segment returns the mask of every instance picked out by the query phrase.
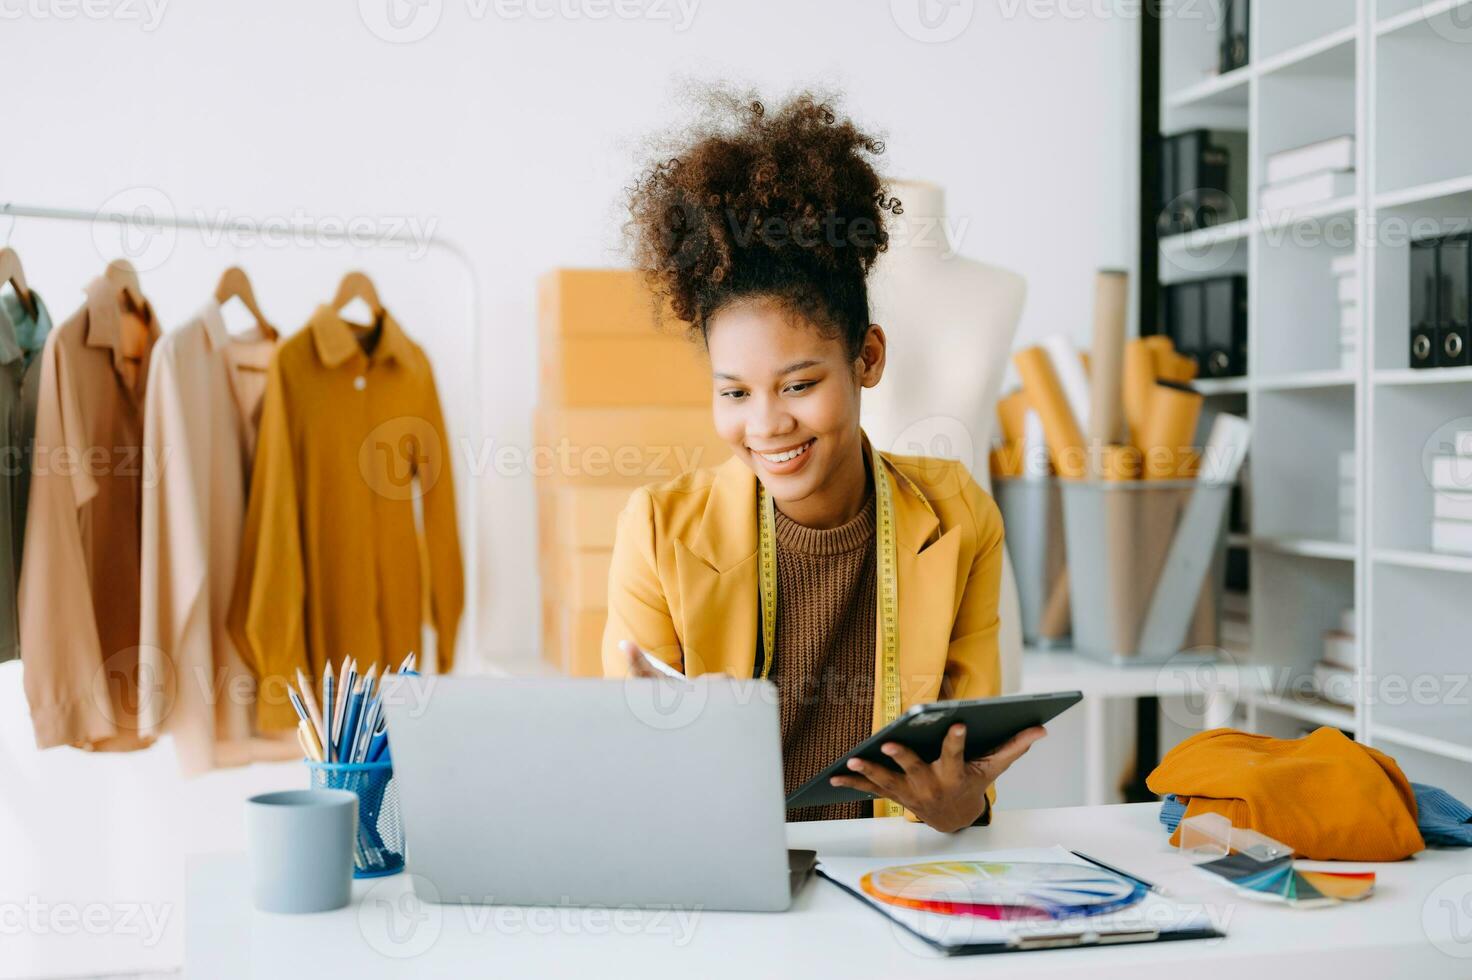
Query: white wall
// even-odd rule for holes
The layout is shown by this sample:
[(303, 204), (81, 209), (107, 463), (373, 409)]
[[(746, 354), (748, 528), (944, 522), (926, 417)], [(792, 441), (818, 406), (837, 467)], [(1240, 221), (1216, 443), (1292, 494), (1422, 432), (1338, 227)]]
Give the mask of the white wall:
[[(205, 298), (217, 269), (238, 256), (253, 272), (267, 313), (294, 326), (331, 293), (338, 268), (364, 262), (384, 277), (385, 300), (412, 332), (429, 339), (441, 376), (475, 379), (484, 404), (482, 435), (497, 445), (528, 446), (535, 394), (534, 280), (551, 266), (619, 264), (620, 193), (634, 172), (641, 137), (675, 119), (676, 76), (746, 80), (772, 94), (805, 82), (838, 86), (861, 123), (885, 131), (891, 173), (927, 177), (945, 185), (962, 253), (1020, 271), (1031, 283), (1021, 339), (1061, 330), (1085, 342), (1094, 267), (1132, 264), (1138, 24), (1133, 18), (1081, 16), (1085, 3), (804, 0), (619, 0), (651, 11), (646, 19), (496, 16), (496, 11), (595, 10), (572, 0), (378, 0), (325, 4), (264, 0), (245, 5), (166, 0), (151, 31), (143, 0), (92, 0), (145, 19), (59, 19), (65, 0), (0, 0), (0, 78), (7, 92), (7, 151), (0, 200), (81, 207), (156, 205), (186, 216), (379, 220), (380, 227), (411, 222), (464, 244), (473, 259), (483, 299), (480, 370), (453, 355), (463, 282), (444, 258), (381, 260), (362, 252), (253, 245), (241, 251), (184, 234), (145, 282), (168, 323), (179, 321)], [(533, 479), (489, 469), (477, 477), (484, 516), (480, 650), (499, 659), (535, 651)], [(63, 316), (104, 260), (87, 230), (68, 231), (73, 247), (48, 247), (58, 236), (23, 220), (13, 232), (34, 284)], [(435, 29), (415, 43), (385, 43), (368, 28), (392, 5), (438, 19)], [(914, 2), (954, 17), (965, 30), (944, 44), (919, 41), (897, 26)], [(461, 408), (459, 430), (475, 433)]]
[[(960, 2), (931, 9), (971, 18), (956, 39), (926, 44), (897, 27), (909, 1), (698, 0), (688, 29), (660, 20), (474, 16), (476, 0), (422, 0), (440, 23), (418, 43), (388, 44), (367, 29), (359, 8), (380, 19), (390, 0), (327, 4), (261, 0), (246, 5), (165, 0), (156, 28), (121, 19), (61, 18), (66, 0), (0, 0), (0, 84), (8, 94), (0, 201), (82, 208), (156, 206), (187, 216), (417, 223), (465, 246), (482, 298), (478, 365), (469, 358), (461, 312), (467, 283), (449, 257), (264, 242), (215, 243), (192, 233), (143, 249), (144, 283), (167, 323), (177, 323), (207, 297), (220, 267), (239, 259), (251, 272), (266, 311), (284, 325), (299, 325), (349, 265), (366, 265), (404, 325), (430, 347), (456, 429), (504, 445), (527, 447), (535, 397), (535, 278), (551, 266), (619, 264), (620, 192), (632, 175), (640, 136), (669, 123), (676, 75), (750, 80), (771, 94), (805, 82), (840, 86), (861, 123), (885, 131), (892, 173), (930, 178), (946, 186), (962, 253), (1020, 271), (1031, 284), (1020, 340), (1059, 330), (1086, 344), (1094, 268), (1133, 264), (1137, 21), (1071, 14), (1080, 3)], [(145, 949), (123, 936), (95, 944), (56, 934), (10, 937), (0, 976), (153, 966), (179, 961), (185, 854), (241, 846), (240, 799), (255, 788), (303, 784), (297, 766), (257, 767), (179, 784), (168, 745), (121, 758), (33, 750), (14, 663), (0, 671), (0, 866), (8, 870), (0, 901), (38, 895), (56, 900), (148, 902), (175, 915), (160, 943)], [(472, 480), (482, 513), (481, 653), (500, 660), (535, 654), (537, 629), (532, 478), (486, 473)], [(60, 319), (119, 245), (116, 230), (19, 221), (10, 234), (32, 281)], [(96, 0), (104, 11), (146, 11), (143, 1)], [(475, 391), (484, 417), (466, 418)]]

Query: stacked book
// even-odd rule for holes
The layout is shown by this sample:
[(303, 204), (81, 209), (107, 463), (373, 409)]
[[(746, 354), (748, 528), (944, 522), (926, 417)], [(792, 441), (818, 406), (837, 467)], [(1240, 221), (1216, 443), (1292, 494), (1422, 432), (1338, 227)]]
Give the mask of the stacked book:
[(601, 675), (601, 640), (606, 617), (608, 577), (619, 514), (636, 486), (669, 480), (688, 469), (719, 464), (730, 452), (715, 434), (711, 421), (709, 369), (699, 348), (685, 338), (681, 323), (661, 323), (652, 299), (635, 271), (561, 268), (543, 277), (539, 292), (539, 347), (540, 391), (530, 468), (537, 481), (543, 656), (562, 672), (576, 676)]
[(1338, 479), (1338, 536), (1341, 541), (1353, 543), (1356, 537), (1355, 530), (1355, 455), (1352, 450), (1339, 453), (1338, 464), (1339, 468)]
[(1357, 631), (1355, 609), (1342, 610), (1338, 629), (1326, 630), (1323, 634), (1323, 655), (1314, 668), (1314, 680), (1317, 693), (1323, 700), (1336, 704), (1351, 706), (1355, 703), (1355, 689), (1357, 682)]
[(1362, 317), (1359, 300), (1360, 290), (1358, 255), (1351, 253), (1337, 257), (1331, 261), (1331, 274), (1335, 281), (1340, 314), (1339, 319), (1339, 341), (1340, 367), (1346, 370), (1353, 370), (1357, 363)]
[(1472, 555), (1472, 430), (1457, 432), (1454, 438), (1455, 453), (1438, 455), (1432, 458), (1432, 478), (1434, 499), (1432, 533), (1432, 550), (1438, 552), (1466, 555)]
[(1289, 210), (1340, 198), (1355, 193), (1355, 145), (1353, 136), (1345, 135), (1268, 155), (1265, 167), (1265, 182), (1259, 189), (1259, 210), (1269, 212)]

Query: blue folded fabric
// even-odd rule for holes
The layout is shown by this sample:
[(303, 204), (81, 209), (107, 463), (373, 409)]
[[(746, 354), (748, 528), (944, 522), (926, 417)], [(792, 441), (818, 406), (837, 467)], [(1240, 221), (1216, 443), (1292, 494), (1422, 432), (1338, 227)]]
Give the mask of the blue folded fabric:
[[(1422, 784), (1412, 783), (1418, 806), (1418, 828), (1427, 847), (1459, 848), (1472, 846), (1472, 809), (1442, 789)], [(1186, 805), (1172, 793), (1163, 797), (1158, 819), (1168, 833), (1174, 833), (1185, 813)]]

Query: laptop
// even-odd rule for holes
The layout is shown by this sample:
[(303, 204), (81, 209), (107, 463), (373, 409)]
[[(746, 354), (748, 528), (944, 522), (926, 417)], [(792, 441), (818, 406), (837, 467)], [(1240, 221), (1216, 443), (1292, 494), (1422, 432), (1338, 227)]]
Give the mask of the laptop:
[(738, 680), (716, 673), (691, 680), (634, 677), (624, 680), (389, 675), (383, 682), (383, 704), (405, 832), (407, 866), (421, 900), (451, 903), (783, 911), (813, 863), (813, 852), (787, 852), (776, 688), (769, 680)]

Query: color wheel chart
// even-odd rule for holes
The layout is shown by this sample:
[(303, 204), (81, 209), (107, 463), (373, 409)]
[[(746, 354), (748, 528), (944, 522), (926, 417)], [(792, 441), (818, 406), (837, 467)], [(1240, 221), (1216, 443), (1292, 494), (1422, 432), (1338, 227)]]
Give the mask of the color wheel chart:
[(878, 901), (899, 907), (943, 915), (976, 917), (994, 920), (1047, 920), (1109, 913), (1138, 903), (1147, 892), (1143, 886), (1101, 869), (1066, 863), (947, 861), (886, 867), (863, 875), (859, 882), (863, 892)]

